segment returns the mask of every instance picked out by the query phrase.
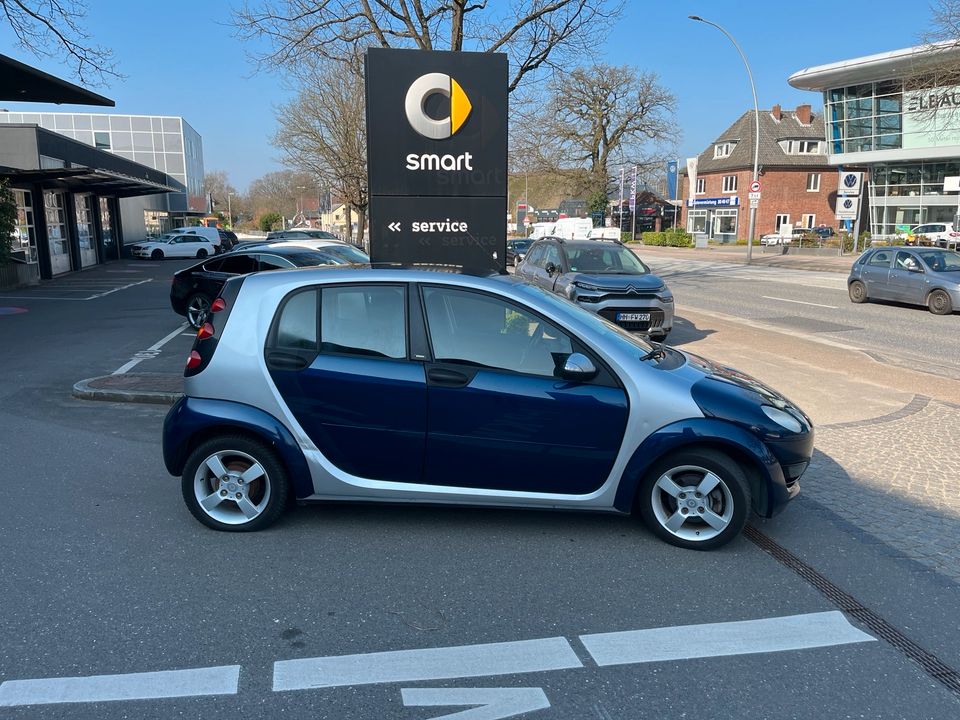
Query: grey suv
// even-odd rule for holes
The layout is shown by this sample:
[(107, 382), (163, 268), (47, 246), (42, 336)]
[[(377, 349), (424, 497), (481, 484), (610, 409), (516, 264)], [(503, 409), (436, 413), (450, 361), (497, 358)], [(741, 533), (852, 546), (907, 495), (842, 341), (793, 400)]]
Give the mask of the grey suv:
[(524, 260), (516, 269), (516, 275), (533, 284), (570, 299), (625, 329), (645, 333), (655, 340), (663, 340), (673, 327), (674, 303), (672, 294), (663, 281), (657, 276), (632, 252), (618, 241), (584, 240), (580, 241), (549, 237), (537, 241), (530, 249)]

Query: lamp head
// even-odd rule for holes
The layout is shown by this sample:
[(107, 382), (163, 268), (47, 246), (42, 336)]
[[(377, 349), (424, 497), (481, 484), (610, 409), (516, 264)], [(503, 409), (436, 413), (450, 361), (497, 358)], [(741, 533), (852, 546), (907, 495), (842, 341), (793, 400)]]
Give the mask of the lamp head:
[(703, 22), (703, 20), (701, 17), (694, 15), (689, 15), (688, 18), (695, 21), (699, 21)]

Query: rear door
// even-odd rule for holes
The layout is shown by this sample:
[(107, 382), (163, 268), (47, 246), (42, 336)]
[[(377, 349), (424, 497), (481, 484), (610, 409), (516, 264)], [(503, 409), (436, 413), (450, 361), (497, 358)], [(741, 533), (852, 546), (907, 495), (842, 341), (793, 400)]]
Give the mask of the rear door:
[(406, 284), (352, 284), (309, 287), (292, 293), (280, 305), (265, 348), (265, 359), (273, 381), (298, 423), (326, 457), (341, 470), (363, 478), (412, 483), (421, 481), (426, 433), (426, 389), (423, 360), (409, 357), (407, 335)]
[(559, 378), (556, 369), (573, 351), (589, 353), (575, 338), (531, 311), (491, 294), (442, 286), (422, 286), (421, 291), (433, 359), (426, 367), (428, 391), (428, 424), (424, 481), (429, 484), (473, 488), (565, 494), (587, 494), (599, 488), (608, 476), (620, 448), (628, 416), (626, 393), (607, 369), (590, 382), (570, 382)]

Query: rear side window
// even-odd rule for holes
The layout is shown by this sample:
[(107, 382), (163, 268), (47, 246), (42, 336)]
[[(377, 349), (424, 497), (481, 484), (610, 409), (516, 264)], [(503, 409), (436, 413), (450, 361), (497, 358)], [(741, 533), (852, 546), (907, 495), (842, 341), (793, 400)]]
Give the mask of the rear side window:
[(323, 352), (395, 359), (407, 358), (406, 333), (405, 288), (398, 286), (372, 286), (339, 286), (323, 288), (321, 302), (321, 348)]
[(276, 338), (275, 343), (278, 348), (286, 348), (302, 350), (317, 350), (317, 290), (310, 290), (297, 293), (289, 298), (282, 307), (276, 328)]
[(247, 255), (237, 255), (223, 258), (218, 268), (219, 272), (238, 274), (244, 274), (252, 272), (256, 270), (256, 263), (254, 259)]
[(868, 264), (872, 266), (882, 266), (886, 267), (890, 264), (892, 253), (888, 251), (877, 251), (870, 259)]

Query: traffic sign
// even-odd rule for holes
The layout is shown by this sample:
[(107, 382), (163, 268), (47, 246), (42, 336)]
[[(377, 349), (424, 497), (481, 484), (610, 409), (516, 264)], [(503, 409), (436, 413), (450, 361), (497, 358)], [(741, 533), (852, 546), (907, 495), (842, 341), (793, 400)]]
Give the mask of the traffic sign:
[(750, 185), (750, 193), (760, 193), (761, 189), (761, 184), (759, 180), (753, 180)]
[(751, 198), (750, 201), (750, 207), (755, 209), (758, 208), (759, 204), (759, 198)]
[(758, 191), (752, 191), (747, 195), (749, 195), (749, 199), (752, 201), (760, 199), (761, 195), (762, 194)]

